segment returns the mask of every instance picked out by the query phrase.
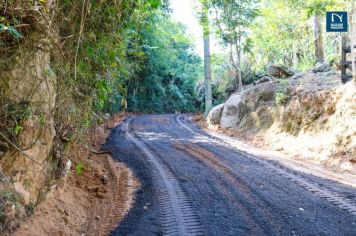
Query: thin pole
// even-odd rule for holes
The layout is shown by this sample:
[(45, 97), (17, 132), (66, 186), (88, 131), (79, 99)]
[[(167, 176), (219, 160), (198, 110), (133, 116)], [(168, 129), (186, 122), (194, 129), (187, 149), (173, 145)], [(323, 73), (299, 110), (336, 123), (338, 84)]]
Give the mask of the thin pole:
[(211, 77), (211, 65), (210, 46), (210, 40), (209, 33), (205, 33), (204, 40), (204, 60), (205, 80), (205, 116), (207, 116), (212, 108), (212, 98)]

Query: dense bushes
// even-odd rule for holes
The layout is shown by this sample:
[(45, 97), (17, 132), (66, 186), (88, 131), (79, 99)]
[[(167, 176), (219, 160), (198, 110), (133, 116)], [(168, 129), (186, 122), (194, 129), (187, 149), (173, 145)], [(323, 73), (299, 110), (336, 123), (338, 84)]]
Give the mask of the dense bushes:
[[(68, 68), (72, 67), (70, 77), (75, 80), (73, 84), (80, 87), (72, 89), (74, 94), (78, 91), (86, 97), (88, 101), (87, 107), (92, 107), (94, 112), (102, 111), (111, 113), (123, 110), (142, 112), (173, 112), (177, 110), (194, 111), (194, 84), (198, 77), (200, 66), (200, 59), (192, 53), (191, 43), (185, 33), (184, 27), (170, 20), (168, 5), (165, 1), (150, 0), (152, 1), (122, 1), (118, 4), (98, 2), (91, 3), (84, 23), (82, 40), (78, 50), (78, 57), (76, 62), (74, 57)], [(77, 16), (69, 14), (62, 17), (76, 23), (73, 32), (66, 32), (67, 36), (81, 31), (80, 26), (83, 20)], [(73, 54), (78, 45), (76, 40), (68, 44)], [(79, 7), (78, 3), (66, 3), (63, 8), (74, 7)], [(68, 31), (68, 27), (63, 27), (63, 31)], [(78, 100), (83, 103), (82, 99)]]
[(132, 111), (149, 112), (149, 113), (156, 112), (161, 113), (165, 112), (186, 111), (195, 111), (195, 100), (194, 89), (196, 81), (198, 80), (201, 72), (201, 59), (193, 53), (192, 43), (187, 35), (185, 35), (185, 30), (183, 25), (174, 22), (166, 15), (162, 13), (154, 17), (152, 22), (152, 26), (144, 29), (140, 32), (142, 39), (142, 51), (145, 56), (144, 63), (145, 65), (139, 73), (137, 79), (130, 81), (128, 86), (129, 90), (128, 110)]
[[(201, 59), (193, 53), (192, 43), (185, 34), (185, 27), (170, 19), (168, 0), (132, 1), (128, 0), (118, 1), (81, 1), (59, 0), (55, 2), (46, 0), (42, 1), (2, 1), (0, 7), (0, 46), (2, 53), (0, 67), (3, 71), (11, 71), (15, 68), (22, 68), (15, 56), (23, 54), (23, 49), (33, 48), (35, 51), (44, 39), (51, 53), (51, 68), (44, 73), (56, 77), (56, 105), (53, 114), (56, 123), (57, 135), (66, 137), (88, 127), (92, 122), (97, 120), (99, 114), (105, 112), (113, 113), (124, 110), (155, 113), (182, 111), (195, 111), (198, 103), (194, 91), (195, 85), (202, 72)], [(12, 140), (16, 141), (16, 136), (20, 131), (21, 124), (26, 118), (11, 117), (10, 114), (23, 114), (21, 104), (28, 104), (30, 100), (25, 100), (19, 105), (8, 97), (8, 79), (1, 75), (0, 116), (0, 130), (6, 130), (7, 135), (13, 136)], [(14, 107), (18, 109), (9, 114), (9, 109)], [(33, 102), (29, 107), (36, 113)], [(38, 81), (43, 81), (40, 75), (36, 75)]]

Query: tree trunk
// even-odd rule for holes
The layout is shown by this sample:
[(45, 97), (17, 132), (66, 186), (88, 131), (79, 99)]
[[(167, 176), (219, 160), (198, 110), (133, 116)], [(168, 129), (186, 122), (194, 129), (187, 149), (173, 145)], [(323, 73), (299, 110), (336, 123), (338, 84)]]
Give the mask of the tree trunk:
[(292, 65), (294, 68), (298, 68), (297, 67), (299, 63), (297, 54), (298, 50), (297, 52), (298, 49), (296, 43), (293, 43), (293, 52), (292, 61)]
[(210, 48), (210, 43), (209, 34), (205, 34), (207, 35), (204, 38), (204, 59), (205, 79), (205, 116), (207, 116), (212, 108), (212, 97), (211, 78), (211, 67)]
[(323, 63), (325, 60), (324, 55), (324, 51), (321, 25), (321, 16), (319, 15), (315, 15), (314, 18), (314, 27), (315, 45), (315, 52), (316, 62), (319, 63)]
[(243, 91), (242, 76), (241, 60), (241, 50), (237, 49), (237, 57), (238, 57), (237, 59), (238, 63), (237, 61), (238, 65), (238, 72), (239, 88), (241, 94)]
[(239, 90), (241, 94), (243, 92), (242, 75), (241, 57), (241, 48), (240, 50), (241, 42), (241, 38), (238, 38), (235, 43), (235, 45), (237, 56), (237, 74), (238, 76)]

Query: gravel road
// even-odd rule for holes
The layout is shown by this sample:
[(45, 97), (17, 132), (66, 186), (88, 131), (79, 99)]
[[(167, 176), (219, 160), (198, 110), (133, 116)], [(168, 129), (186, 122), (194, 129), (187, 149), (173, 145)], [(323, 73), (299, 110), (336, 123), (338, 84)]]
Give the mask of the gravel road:
[(263, 159), (235, 149), (222, 141), (212, 137), (200, 130), (183, 115), (145, 115), (126, 118), (124, 123), (114, 129), (104, 148), (112, 149), (114, 158), (128, 165), (134, 172), (142, 185), (136, 196), (136, 201), (130, 212), (111, 235), (262, 235), (356, 235), (356, 189), (339, 184), (335, 182), (291, 170), (279, 163)]

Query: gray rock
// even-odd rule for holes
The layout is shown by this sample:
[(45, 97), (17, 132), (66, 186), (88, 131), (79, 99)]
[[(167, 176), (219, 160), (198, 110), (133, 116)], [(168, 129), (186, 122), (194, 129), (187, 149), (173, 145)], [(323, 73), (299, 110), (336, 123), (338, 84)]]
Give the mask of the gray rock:
[(224, 129), (232, 128), (235, 127), (238, 120), (238, 118), (237, 113), (242, 99), (240, 94), (232, 94), (225, 104), (224, 109), (223, 109), (220, 123), (220, 127)]
[(272, 83), (268, 83), (270, 84), (265, 84), (261, 85), (261, 88), (257, 90), (255, 88), (254, 92), (256, 95), (254, 96), (258, 97), (258, 100), (263, 101), (270, 101), (275, 99), (276, 85)]
[(267, 75), (264, 76), (258, 80), (253, 83), (255, 86), (263, 83), (275, 81), (276, 79), (274, 77)]
[(251, 87), (245, 90), (242, 94), (238, 93), (232, 94), (225, 104), (221, 117), (220, 128), (225, 129), (238, 129), (246, 127), (252, 127), (255, 125), (261, 125), (263, 122), (268, 124), (272, 122), (266, 122), (264, 121), (272, 119), (268, 117), (268, 113), (262, 111), (263, 114), (258, 116), (264, 116), (263, 121), (255, 117), (256, 113), (254, 115), (253, 113), (263, 107), (266, 112), (275, 101), (275, 94), (280, 85), (277, 81), (275, 81), (262, 83), (256, 86)]
[(327, 72), (331, 70), (331, 68), (329, 64), (330, 63), (317, 63), (317, 64), (313, 70), (312, 68), (312, 72), (315, 73), (320, 73)]
[(330, 70), (330, 71), (325, 74), (325, 76), (333, 76), (338, 74), (337, 71), (336, 71), (333, 69)]
[(1, 151), (0, 152), (0, 157), (4, 156), (5, 152)]
[(104, 118), (106, 120), (108, 120), (109, 119), (111, 115), (109, 113), (105, 113)]
[(109, 180), (106, 174), (104, 174), (101, 179), (103, 183), (103, 184), (107, 185), (109, 181)]
[(293, 80), (296, 80), (306, 75), (306, 73), (302, 72), (297, 74), (296, 74), (289, 79)]
[(221, 104), (215, 107), (210, 111), (208, 116), (207, 121), (209, 125), (219, 125), (221, 120), (222, 113), (224, 106), (224, 104)]
[(285, 77), (289, 77), (294, 75), (294, 72), (290, 69), (284, 66), (280, 65), (269, 64), (267, 67), (267, 73), (271, 76), (279, 78)]

